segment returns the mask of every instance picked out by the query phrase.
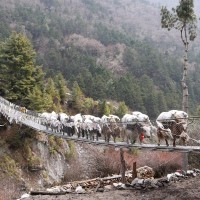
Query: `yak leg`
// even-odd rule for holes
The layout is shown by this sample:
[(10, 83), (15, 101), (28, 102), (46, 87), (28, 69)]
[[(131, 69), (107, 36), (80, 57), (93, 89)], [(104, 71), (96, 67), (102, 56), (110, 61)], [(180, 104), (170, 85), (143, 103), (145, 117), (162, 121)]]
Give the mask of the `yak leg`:
[(111, 136), (107, 135), (107, 141), (109, 144), (110, 137)]
[(125, 139), (125, 131), (122, 130), (122, 133), (120, 133), (120, 137), (122, 140), (123, 143)]
[(101, 137), (101, 134), (99, 130), (97, 130), (97, 136), (100, 137)]
[(166, 139), (165, 138), (166, 145), (169, 146), (168, 140)]
[(108, 143), (109, 143), (109, 138), (107, 134), (105, 137), (105, 142)]
[(106, 143), (107, 141), (107, 134), (104, 134), (104, 139)]
[(81, 132), (82, 132), (82, 136), (84, 139), (85, 134), (85, 130), (83, 128)]
[(174, 136), (173, 141), (173, 147), (176, 147), (176, 136)]
[(79, 137), (80, 139), (81, 134), (79, 129), (77, 132), (78, 139)]
[(96, 139), (98, 142), (99, 135), (99, 131), (96, 131)]
[(138, 137), (136, 136), (131, 135), (130, 138), (130, 140), (131, 144), (135, 144)]
[(127, 144), (129, 144), (129, 138), (127, 136)]
[(143, 139), (139, 138), (140, 144), (141, 146), (143, 142)]
[(109, 143), (110, 139), (110, 134), (108, 134), (107, 137), (107, 143)]
[(86, 139), (88, 139), (88, 130), (85, 130), (86, 135)]
[(160, 137), (158, 137), (158, 146), (160, 146)]
[(94, 133), (92, 129), (91, 131), (89, 131), (90, 136), (90, 140), (93, 140), (94, 142)]

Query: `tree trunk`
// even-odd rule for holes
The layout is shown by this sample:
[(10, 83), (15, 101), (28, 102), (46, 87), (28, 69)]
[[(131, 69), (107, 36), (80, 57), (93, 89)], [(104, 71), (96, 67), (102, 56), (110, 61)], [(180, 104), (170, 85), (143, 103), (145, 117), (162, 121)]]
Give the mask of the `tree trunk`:
[(124, 153), (122, 148), (120, 148), (120, 154), (121, 168), (121, 179), (122, 183), (125, 183), (125, 166)]
[[(182, 88), (183, 92), (182, 101), (182, 110), (187, 113), (188, 113), (188, 95), (189, 97), (188, 87), (186, 83), (187, 78), (188, 66), (188, 43), (187, 38), (186, 27), (184, 27), (184, 30), (183, 30), (185, 34), (183, 35), (185, 36), (181, 35), (184, 45), (185, 49), (184, 61), (183, 66), (183, 77), (181, 81)], [(184, 36), (184, 40), (183, 38)]]

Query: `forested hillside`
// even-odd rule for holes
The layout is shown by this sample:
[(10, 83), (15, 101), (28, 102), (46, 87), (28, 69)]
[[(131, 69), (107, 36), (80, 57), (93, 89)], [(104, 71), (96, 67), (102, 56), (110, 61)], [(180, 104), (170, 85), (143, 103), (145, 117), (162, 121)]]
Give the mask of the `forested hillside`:
[[(45, 74), (45, 78), (51, 78), (58, 82), (60, 72), (66, 81), (69, 89), (73, 90), (75, 84), (79, 87), (85, 96), (102, 102), (111, 100), (125, 103), (131, 110), (138, 110), (147, 114), (151, 117), (156, 117), (159, 113), (168, 109), (181, 109), (182, 95), (180, 81), (182, 77), (182, 56), (183, 51), (181, 41), (177, 32), (169, 32), (161, 29), (160, 20), (160, 8), (145, 0), (100, 0), (34, 0), (36, 1), (26, 0), (0, 0), (0, 14), (1, 22), (0, 37), (1, 43), (10, 36), (12, 31), (20, 32), (27, 36), (36, 52), (36, 65), (41, 66)], [(197, 112), (197, 107), (200, 103), (200, 84), (199, 80), (200, 76), (200, 50), (199, 45), (199, 35), (190, 48), (189, 88), (190, 96), (190, 112)]]

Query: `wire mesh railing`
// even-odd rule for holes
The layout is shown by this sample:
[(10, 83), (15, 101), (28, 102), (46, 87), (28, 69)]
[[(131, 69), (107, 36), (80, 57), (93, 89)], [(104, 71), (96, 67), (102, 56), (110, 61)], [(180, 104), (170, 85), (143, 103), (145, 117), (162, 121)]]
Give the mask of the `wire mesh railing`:
[[(10, 123), (14, 123), (23, 124), (39, 131), (43, 131), (47, 133), (51, 133), (54, 132), (51, 125), (48, 127), (46, 119), (42, 118), (39, 113), (29, 110), (14, 104), (1, 97), (0, 98), (0, 112)], [(177, 140), (177, 144), (183, 145), (182, 144), (179, 136), (176, 132), (182, 127), (184, 132), (187, 134), (187, 145), (192, 146), (199, 146), (200, 142), (200, 116), (196, 116), (192, 117), (184, 118), (179, 118), (178, 122), (175, 121), (178, 119), (167, 119), (162, 122), (164, 130), (171, 129), (172, 123), (176, 122), (175, 133), (172, 130), (172, 136), (175, 136)], [(158, 140), (157, 139), (157, 131), (158, 127), (155, 120), (148, 121), (148, 124), (144, 121), (136, 121), (130, 122), (125, 123), (120, 121), (116, 122), (107, 123), (107, 125), (111, 127), (115, 127), (114, 131), (117, 131), (116, 127), (121, 127), (121, 128), (125, 127), (128, 123), (131, 124), (142, 124), (143, 127), (146, 126), (146, 130), (155, 137), (145, 138), (144, 143), (148, 143), (157, 144)], [(113, 133), (118, 137), (117, 141), (125, 141), (122, 137), (121, 133), (117, 134)], [(60, 131), (56, 130), (55, 133), (70, 136), (62, 130)], [(82, 123), (77, 123), (77, 128), (81, 129)], [(170, 145), (172, 145), (173, 138), (169, 142)], [(99, 123), (102, 128), (102, 122), (94, 122)], [(161, 144), (165, 145), (165, 140)], [(82, 137), (81, 133), (78, 137)], [(66, 124), (67, 127), (70, 124)], [(112, 133), (110, 137), (113, 137)], [(143, 129), (141, 132), (145, 130)], [(72, 125), (69, 126), (72, 127)]]

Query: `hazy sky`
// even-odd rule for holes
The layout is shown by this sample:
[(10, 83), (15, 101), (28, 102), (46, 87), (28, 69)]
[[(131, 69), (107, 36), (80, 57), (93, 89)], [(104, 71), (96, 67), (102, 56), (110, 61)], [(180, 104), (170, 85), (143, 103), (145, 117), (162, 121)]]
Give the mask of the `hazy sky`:
[[(179, 0), (148, 0), (149, 2), (157, 4), (161, 6), (167, 6), (169, 8), (175, 7), (179, 4)], [(197, 16), (200, 16), (200, 0), (194, 0), (194, 4), (195, 12)]]
[[(169, 7), (173, 7), (177, 5), (178, 5), (179, 1), (180, 0), (148, 0), (149, 2), (154, 3), (165, 6)], [(200, 8), (200, 1), (198, 0), (194, 0), (194, 6), (198, 8), (199, 10)], [(200, 12), (200, 10), (197, 11)]]

